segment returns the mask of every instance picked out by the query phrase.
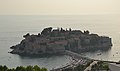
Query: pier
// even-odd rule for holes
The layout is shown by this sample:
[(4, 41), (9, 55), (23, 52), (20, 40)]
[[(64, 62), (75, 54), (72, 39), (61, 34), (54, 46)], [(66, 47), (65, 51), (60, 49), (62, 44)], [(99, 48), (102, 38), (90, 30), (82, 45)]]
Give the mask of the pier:
[(77, 53), (67, 50), (65, 50), (65, 54), (72, 57), (79, 59), (82, 59), (80, 58), (85, 59), (92, 60), (90, 58), (86, 57), (83, 56)]

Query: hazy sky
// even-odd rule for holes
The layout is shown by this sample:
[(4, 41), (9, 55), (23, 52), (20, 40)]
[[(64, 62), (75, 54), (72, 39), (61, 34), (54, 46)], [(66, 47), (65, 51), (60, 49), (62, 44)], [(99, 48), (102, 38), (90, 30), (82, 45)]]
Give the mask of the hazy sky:
[(84, 14), (115, 14), (120, 13), (120, 0), (0, 0), (0, 15), (41, 15), (45, 14), (49, 15), (48, 14), (52, 15), (57, 14), (81, 14), (79, 15)]

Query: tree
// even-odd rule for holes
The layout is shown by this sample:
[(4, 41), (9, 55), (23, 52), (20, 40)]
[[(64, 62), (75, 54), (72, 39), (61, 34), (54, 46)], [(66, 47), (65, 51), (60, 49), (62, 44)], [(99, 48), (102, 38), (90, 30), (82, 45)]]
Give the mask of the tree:
[(27, 34), (23, 36), (25, 38), (31, 35), (28, 33)]
[(47, 69), (46, 68), (42, 68), (41, 71), (47, 71)]
[(70, 31), (72, 31), (70, 27), (69, 30)]
[(38, 37), (42, 36), (40, 35), (42, 34), (38, 33)]
[(32, 66), (22, 67), (24, 66), (18, 66), (14, 69), (15, 68), (9, 69), (8, 68), (8, 67), (4, 65), (5, 66), (0, 65), (0, 71), (47, 71), (47, 69), (45, 68), (40, 69), (40, 67), (36, 65), (34, 67)]
[(3, 67), (3, 71), (7, 71), (8, 67), (4, 65)]
[(89, 31), (87, 30), (83, 32), (85, 33), (84, 34), (88, 35), (89, 33)]
[(36, 64), (34, 67), (34, 71), (41, 71), (40, 66), (39, 68)]
[(40, 33), (43, 35), (49, 35), (47, 34), (51, 33), (52, 29), (52, 27), (47, 27), (49, 28), (44, 28), (42, 32)]
[(33, 68), (33, 66), (27, 66), (26, 69), (26, 71), (34, 71)]

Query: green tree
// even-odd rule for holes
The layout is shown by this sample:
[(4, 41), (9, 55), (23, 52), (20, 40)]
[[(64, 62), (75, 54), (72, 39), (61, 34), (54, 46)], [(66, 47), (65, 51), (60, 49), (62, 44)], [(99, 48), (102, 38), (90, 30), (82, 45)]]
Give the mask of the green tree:
[(36, 65), (34, 67), (32, 66), (22, 67), (24, 66), (18, 66), (14, 69), (15, 68), (9, 69), (8, 68), (8, 67), (4, 65), (5, 66), (0, 65), (0, 71), (47, 71), (47, 69), (45, 68), (40, 69), (40, 67)]
[(47, 71), (47, 69), (46, 68), (42, 68), (41, 71)]
[(26, 71), (34, 71), (33, 68), (33, 66), (27, 66), (26, 69)]
[(4, 65), (3, 67), (3, 71), (7, 71), (8, 67)]
[(6, 71), (15, 71), (14, 67), (13, 69), (9, 69)]
[(39, 68), (36, 64), (34, 67), (34, 71), (41, 71), (40, 66)]

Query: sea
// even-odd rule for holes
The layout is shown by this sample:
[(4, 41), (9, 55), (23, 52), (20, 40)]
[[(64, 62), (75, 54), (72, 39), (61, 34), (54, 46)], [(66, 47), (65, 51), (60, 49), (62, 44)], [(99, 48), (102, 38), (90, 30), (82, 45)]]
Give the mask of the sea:
[[(97, 34), (101, 36), (110, 36), (108, 37), (112, 38), (112, 43), (113, 45), (110, 50), (104, 51), (99, 50), (94, 52), (90, 52), (82, 53), (82, 55), (94, 59), (106, 60), (119, 61), (120, 59), (120, 15), (114, 14), (109, 14), (105, 15), (106, 14), (102, 15), (0, 15), (0, 65), (6, 65), (10, 68), (13, 68), (18, 66), (37, 65), (41, 67), (45, 67), (49, 70), (53, 68), (61, 67), (62, 66), (68, 63), (70, 63), (71, 59), (71, 57), (65, 55), (59, 56), (50, 56), (40, 57), (42, 56), (34, 57), (20, 56), (16, 54), (13, 54), (7, 53), (11, 51), (10, 47), (14, 45), (18, 44), (24, 39), (23, 37), (26, 33), (35, 34), (41, 33), (42, 30), (47, 27), (60, 28), (68, 29), (71, 28), (74, 30), (82, 30), (80, 31), (89, 30), (91, 34), (92, 33)], [(101, 53), (101, 55), (98, 55), (96, 54)]]

